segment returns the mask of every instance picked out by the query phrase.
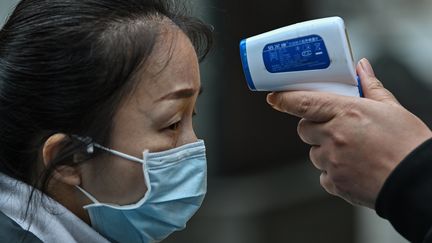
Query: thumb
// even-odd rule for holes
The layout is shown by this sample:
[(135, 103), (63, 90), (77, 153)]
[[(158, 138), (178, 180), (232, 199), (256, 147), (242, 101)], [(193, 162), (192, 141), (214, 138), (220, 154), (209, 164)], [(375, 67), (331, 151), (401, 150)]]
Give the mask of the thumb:
[(326, 122), (334, 118), (346, 105), (350, 103), (350, 97), (346, 97), (323, 92), (303, 91), (291, 91), (287, 92), (270, 93), (267, 97), (267, 102), (275, 109), (281, 112), (284, 112), (298, 117), (307, 119), (316, 122)]
[(399, 103), (392, 93), (386, 89), (385, 89), (383, 85), (376, 77), (372, 67), (367, 59), (363, 58), (359, 62), (357, 66), (357, 72), (360, 78), (363, 91), (365, 98), (371, 99), (377, 101), (388, 103), (399, 104)]

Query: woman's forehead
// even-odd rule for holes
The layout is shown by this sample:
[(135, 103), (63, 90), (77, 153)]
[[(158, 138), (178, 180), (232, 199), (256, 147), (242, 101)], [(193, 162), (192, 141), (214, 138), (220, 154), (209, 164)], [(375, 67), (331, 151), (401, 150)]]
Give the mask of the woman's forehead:
[(198, 59), (194, 48), (188, 37), (180, 29), (171, 29), (171, 31), (163, 33), (159, 38), (151, 55), (143, 67), (143, 71), (139, 72), (139, 84), (136, 91), (142, 95), (155, 100), (168, 94), (176, 90), (185, 89), (194, 89), (198, 90), (200, 86), (199, 68)]

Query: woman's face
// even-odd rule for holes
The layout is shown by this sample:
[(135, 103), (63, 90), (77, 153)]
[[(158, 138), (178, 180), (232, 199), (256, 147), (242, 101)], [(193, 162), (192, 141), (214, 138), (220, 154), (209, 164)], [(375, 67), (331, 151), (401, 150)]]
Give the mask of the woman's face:
[[(143, 151), (147, 149), (151, 152), (166, 150), (198, 140), (192, 126), (192, 118), (197, 97), (200, 90), (200, 81), (198, 60), (193, 46), (184, 33), (172, 26), (167, 26), (165, 31), (159, 38), (153, 52), (142, 71), (138, 73), (138, 84), (135, 90), (123, 101), (115, 115), (109, 148), (140, 158), (143, 156)], [(134, 203), (141, 199), (147, 190), (144, 180), (142, 164), (124, 159), (120, 157), (103, 152), (99, 157), (82, 165), (81, 172), (81, 186), (93, 195), (99, 201), (105, 203), (113, 203), (121, 205)]]

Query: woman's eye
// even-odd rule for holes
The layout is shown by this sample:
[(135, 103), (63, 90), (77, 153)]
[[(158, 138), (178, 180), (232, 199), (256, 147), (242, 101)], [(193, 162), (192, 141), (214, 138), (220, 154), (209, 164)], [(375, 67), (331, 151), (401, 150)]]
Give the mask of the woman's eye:
[(167, 129), (172, 130), (177, 130), (180, 124), (180, 120), (179, 122), (177, 122), (173, 124), (168, 127), (167, 128)]

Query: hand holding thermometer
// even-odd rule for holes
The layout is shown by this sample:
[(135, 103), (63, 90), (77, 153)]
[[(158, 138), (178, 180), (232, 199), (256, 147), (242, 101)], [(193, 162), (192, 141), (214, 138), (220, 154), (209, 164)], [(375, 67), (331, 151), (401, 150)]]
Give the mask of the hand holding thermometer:
[(300, 90), (314, 90), (330, 92), (350, 96), (362, 96), (361, 85), (356, 73), (353, 55), (344, 22), (340, 17), (330, 17), (298, 23), (245, 39), (240, 42), (240, 51), (242, 63), (248, 86), (253, 91), (277, 91)]

